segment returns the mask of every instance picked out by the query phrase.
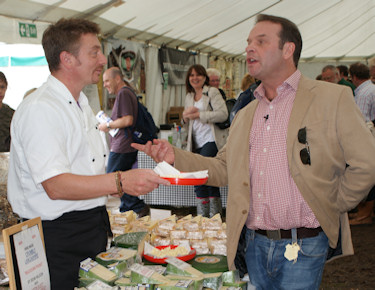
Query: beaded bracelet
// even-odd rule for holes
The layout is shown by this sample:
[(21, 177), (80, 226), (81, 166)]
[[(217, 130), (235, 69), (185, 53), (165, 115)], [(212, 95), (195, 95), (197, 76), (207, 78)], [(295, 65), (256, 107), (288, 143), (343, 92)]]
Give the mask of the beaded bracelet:
[(120, 196), (124, 195), (123, 194), (122, 184), (121, 177), (121, 171), (117, 171), (115, 174), (115, 178), (118, 194)]

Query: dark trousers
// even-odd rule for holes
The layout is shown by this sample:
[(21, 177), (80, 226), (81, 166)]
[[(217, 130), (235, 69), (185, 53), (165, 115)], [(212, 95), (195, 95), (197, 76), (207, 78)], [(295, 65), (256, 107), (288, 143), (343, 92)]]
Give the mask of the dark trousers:
[[(126, 153), (120, 153), (110, 152), (107, 168), (107, 173), (118, 171), (126, 171), (131, 169), (133, 164), (137, 161), (137, 151), (134, 152)], [(136, 196), (132, 196), (125, 193), (121, 198), (120, 211), (122, 212), (132, 210), (137, 213), (141, 211), (145, 206), (144, 201)]]
[(42, 221), (43, 232), (47, 258), (50, 275), (51, 289), (56, 290), (69, 290), (78, 287), (78, 274), (81, 261), (89, 257), (94, 259), (98, 253), (105, 251), (108, 241), (108, 236), (111, 230), (108, 215), (105, 206), (101, 206), (96, 208), (84, 211), (74, 211), (64, 214), (60, 217), (51, 221)]
[[(219, 197), (220, 197), (220, 189), (217, 187), (202, 185), (198, 186), (194, 186), (197, 199), (198, 198)], [(209, 157), (213, 157), (217, 155), (218, 150), (215, 142), (208, 142), (205, 144), (200, 148), (195, 150), (195, 152), (203, 156)]]

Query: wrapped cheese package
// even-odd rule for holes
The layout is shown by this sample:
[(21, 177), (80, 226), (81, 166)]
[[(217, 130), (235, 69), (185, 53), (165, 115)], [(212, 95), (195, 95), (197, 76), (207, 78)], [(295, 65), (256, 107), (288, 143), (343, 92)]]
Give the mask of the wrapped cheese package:
[(185, 276), (198, 277), (202, 277), (203, 273), (199, 271), (194, 268), (189, 264), (176, 258), (172, 257), (166, 260), (167, 264), (168, 263), (166, 272), (169, 274), (173, 274)]
[(100, 264), (90, 258), (88, 258), (80, 262), (79, 277), (84, 278), (92, 278), (100, 280), (110, 285), (112, 285), (115, 280), (117, 279), (117, 275), (113, 272), (107, 269), (107, 268)]
[(140, 264), (135, 263), (137, 264), (133, 264), (130, 268), (131, 272), (131, 281), (137, 283), (142, 283), (161, 284), (168, 284), (171, 280), (168, 279), (164, 276), (155, 271)]

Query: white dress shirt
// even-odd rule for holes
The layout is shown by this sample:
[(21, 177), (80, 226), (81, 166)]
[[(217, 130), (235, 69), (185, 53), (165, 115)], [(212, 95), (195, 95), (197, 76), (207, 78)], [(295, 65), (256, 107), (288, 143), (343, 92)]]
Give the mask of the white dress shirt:
[(67, 212), (78, 210), (85, 210), (105, 205), (107, 197), (102, 197), (85, 200), (51, 200), (46, 193), (41, 183), (55, 176), (65, 173), (69, 173), (81, 175), (95, 175), (105, 173), (105, 158), (106, 152), (97, 127), (97, 122), (86, 97), (82, 92), (77, 103), (66, 86), (54, 77), (50, 75), (46, 82), (34, 93), (26, 98), (17, 109), (12, 120), (11, 129), (12, 140), (8, 178), (8, 199), (14, 211), (21, 217), (30, 219), (40, 216), (42, 220), (53, 220)]

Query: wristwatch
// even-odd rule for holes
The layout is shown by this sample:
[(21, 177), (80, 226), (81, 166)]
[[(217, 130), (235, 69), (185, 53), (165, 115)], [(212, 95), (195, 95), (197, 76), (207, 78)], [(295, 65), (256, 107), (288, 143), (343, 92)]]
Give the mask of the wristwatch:
[(112, 129), (110, 127), (110, 123), (108, 122), (107, 121), (106, 125), (108, 129)]

